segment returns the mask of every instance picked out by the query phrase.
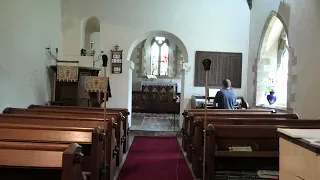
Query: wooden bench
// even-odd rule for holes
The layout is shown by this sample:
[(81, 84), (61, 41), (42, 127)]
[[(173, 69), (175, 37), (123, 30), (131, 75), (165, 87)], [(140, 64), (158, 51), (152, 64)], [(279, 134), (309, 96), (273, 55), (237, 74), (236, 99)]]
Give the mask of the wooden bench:
[[(104, 113), (104, 109), (103, 108), (91, 107), (87, 107), (69, 106), (57, 106), (39, 105), (31, 105), (27, 108), (32, 109), (30, 108), (37, 109), (66, 109), (81, 112), (85, 111), (86, 112), (95, 112), (99, 114)], [(128, 151), (129, 145), (129, 130), (128, 117), (130, 114), (130, 113), (127, 108), (107, 108), (106, 111), (110, 113), (111, 112), (121, 112), (125, 118), (124, 121), (125, 121), (123, 124), (124, 136), (125, 134), (124, 143), (125, 145), (123, 149), (123, 153), (125, 153)]]
[[(220, 113), (222, 112), (212, 113), (211, 112), (207, 114), (207, 117), (218, 118), (218, 117), (223, 118), (230, 118), (234, 117), (245, 118), (273, 118), (292, 119), (297, 119), (298, 117), (294, 114), (277, 113), (261, 112), (228, 112)], [(192, 152), (191, 152), (193, 141), (194, 129), (194, 123), (195, 117), (205, 118), (204, 117), (204, 113), (200, 112), (202, 113), (189, 113), (189, 119), (190, 117), (188, 128), (186, 132), (186, 148), (187, 158), (191, 163), (192, 159)]]
[[(8, 106), (3, 112), (3, 113), (8, 114), (31, 114), (48, 116), (61, 117), (82, 118), (94, 118), (103, 120), (104, 116), (104, 115), (100, 113), (98, 114), (94, 112), (76, 111), (74, 111), (66, 109), (51, 109), (47, 108), (39, 109), (35, 108), (35, 109), (10, 108)], [(115, 133), (117, 141), (117, 145), (119, 148), (119, 152), (117, 160), (117, 166), (121, 163), (123, 155), (123, 148), (125, 148), (124, 140), (125, 142), (125, 138), (126, 140), (122, 126), (124, 121), (124, 116), (122, 116), (122, 113), (118, 112), (119, 113), (115, 112), (113, 113), (107, 113), (106, 116), (107, 119), (115, 119), (118, 125), (116, 128)]]
[(320, 121), (314, 120), (306, 120), (290, 119), (286, 119), (258, 118), (244, 119), (246, 118), (210, 118), (212, 117), (207, 118), (207, 124), (205, 125), (203, 121), (199, 116), (198, 119), (195, 123), (195, 130), (194, 132), (192, 144), (190, 145), (191, 149), (192, 167), (196, 177), (200, 176), (201, 171), (198, 166), (201, 166), (201, 159), (203, 155), (203, 127), (207, 127), (208, 124), (217, 125), (221, 126), (222, 125), (250, 125), (254, 126), (261, 125), (278, 125), (291, 127), (312, 126), (320, 127)]
[[(218, 171), (251, 171), (255, 172), (258, 170), (279, 170), (279, 133), (277, 132), (277, 128), (282, 126), (272, 125), (261, 125), (257, 126), (253, 125), (209, 125), (207, 130), (206, 147), (206, 175), (205, 179), (216, 180), (219, 175)], [(245, 146), (250, 147), (252, 151), (231, 151), (229, 147), (243, 147)], [(311, 128), (309, 127), (298, 127), (301, 128)], [(223, 176), (221, 173), (219, 177)], [(315, 128), (320, 128), (319, 126)]]
[(188, 158), (191, 158), (192, 165), (194, 173), (195, 173), (196, 177), (199, 177), (201, 172), (200, 171), (198, 167), (198, 166), (202, 165), (200, 160), (203, 154), (203, 130), (208, 124), (219, 125), (279, 125), (295, 127), (296, 126), (320, 126), (320, 121), (314, 120), (309, 120), (287, 119), (265, 118), (247, 118), (249, 119), (241, 118), (217, 118), (207, 117), (207, 124), (204, 124), (203, 120), (199, 117), (198, 117), (194, 124), (195, 129), (193, 135), (191, 135), (192, 139), (192, 144), (189, 145), (190, 149), (189, 150), (189, 154), (187, 154)]
[[(188, 136), (187, 135), (187, 130), (190, 125), (189, 124), (190, 122), (189, 113), (197, 112), (201, 112), (204, 113), (205, 111), (205, 109), (187, 109), (189, 110), (184, 110), (183, 114), (182, 112), (183, 117), (182, 130), (181, 128), (182, 138), (182, 147), (184, 151), (186, 151), (187, 141)], [(218, 112), (263, 112), (276, 113), (276, 111), (272, 109), (238, 109), (234, 110), (220, 109), (209, 109), (206, 111), (211, 113)]]
[(83, 180), (82, 168), (81, 164), (83, 156), (81, 146), (75, 143), (70, 145), (64, 144), (50, 144), (15, 142), (0, 142), (0, 169), (1, 179), (12, 180), (45, 180)]
[[(98, 127), (94, 129), (92, 128), (84, 128), (62, 127), (57, 127), (38, 125), (12, 124), (0, 123), (0, 141), (25, 142), (50, 143), (67, 144), (76, 143), (81, 145), (84, 154), (82, 167), (84, 172), (90, 172), (90, 180), (100, 180), (100, 176), (107, 178), (106, 169), (104, 159), (105, 155), (104, 150), (105, 139), (105, 135), (102, 130), (102, 129)], [(107, 159), (107, 162), (110, 162), (110, 159)]]
[[(49, 116), (31, 115), (1, 114), (0, 115), (0, 123), (21, 124), (45, 125), (49, 126), (66, 127), (82, 127), (89, 128), (104, 127), (104, 121), (100, 119), (88, 118), (81, 118), (59, 117)], [(107, 174), (111, 179), (114, 176), (116, 168), (116, 161), (118, 157), (119, 148), (117, 146), (117, 142), (115, 136), (115, 131), (116, 123), (110, 120), (107, 121), (106, 144), (106, 149), (105, 153), (109, 164), (107, 164), (108, 168), (107, 170)]]

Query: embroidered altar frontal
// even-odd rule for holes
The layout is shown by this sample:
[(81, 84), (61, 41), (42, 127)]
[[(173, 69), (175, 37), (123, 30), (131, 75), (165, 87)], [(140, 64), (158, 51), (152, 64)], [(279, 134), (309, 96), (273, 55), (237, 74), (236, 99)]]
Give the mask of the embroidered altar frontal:
[(73, 63), (65, 62), (61, 63), (59, 62), (57, 66), (57, 81), (68, 82), (76, 82), (78, 81), (79, 65), (78, 63)]
[(107, 92), (108, 82), (108, 77), (91, 76), (87, 76), (85, 80), (85, 87), (86, 91), (91, 92)]

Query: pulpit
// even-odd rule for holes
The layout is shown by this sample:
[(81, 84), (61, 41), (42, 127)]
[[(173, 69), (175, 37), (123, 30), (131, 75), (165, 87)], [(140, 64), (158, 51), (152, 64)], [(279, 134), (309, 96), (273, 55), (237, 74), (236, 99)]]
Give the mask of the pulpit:
[(72, 70), (73, 74), (73, 79), (69, 81), (64, 81), (63, 79), (59, 79), (59, 74), (60, 74), (58, 66), (49, 66), (53, 73), (51, 73), (51, 81), (53, 86), (52, 89), (52, 97), (51, 104), (58, 104), (66, 106), (96, 106), (100, 107), (98, 103), (92, 103), (93, 102), (97, 102), (98, 93), (92, 92), (87, 92), (85, 89), (85, 80), (86, 76), (98, 76), (100, 70), (99, 68), (81, 67), (77, 67), (77, 69)]

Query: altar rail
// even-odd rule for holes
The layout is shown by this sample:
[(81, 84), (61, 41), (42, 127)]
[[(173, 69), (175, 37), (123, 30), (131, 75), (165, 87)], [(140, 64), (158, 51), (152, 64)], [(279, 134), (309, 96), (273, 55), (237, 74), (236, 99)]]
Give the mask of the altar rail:
[[(132, 112), (151, 113), (164, 113), (179, 114), (180, 108), (180, 103), (177, 103), (173, 98), (173, 97), (172, 93), (151, 92), (132, 91)], [(180, 93), (176, 93), (176, 95), (180, 100)]]

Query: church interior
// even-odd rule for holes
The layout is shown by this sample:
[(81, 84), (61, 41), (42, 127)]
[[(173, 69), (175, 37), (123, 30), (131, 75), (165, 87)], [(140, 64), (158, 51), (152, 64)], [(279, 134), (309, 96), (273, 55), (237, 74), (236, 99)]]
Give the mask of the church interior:
[(3, 180), (152, 180), (275, 180), (317, 180), (320, 176), (320, 125), (318, 108), (320, 81), (316, 80), (320, 64), (318, 52), (320, 48), (320, 0), (207, 0), (197, 1), (175, 0), (89, 0), (2, 0), (0, 8), (0, 173)]

